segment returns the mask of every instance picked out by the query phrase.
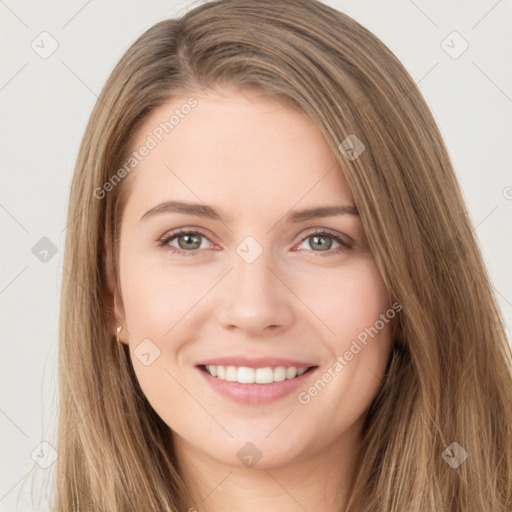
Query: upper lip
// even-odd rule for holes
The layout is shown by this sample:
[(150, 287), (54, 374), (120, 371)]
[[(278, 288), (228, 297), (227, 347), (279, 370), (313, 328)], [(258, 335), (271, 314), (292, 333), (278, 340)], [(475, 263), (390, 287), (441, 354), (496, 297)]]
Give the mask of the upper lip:
[(316, 365), (310, 363), (276, 357), (270, 357), (252, 358), (245, 356), (227, 356), (223, 357), (219, 357), (203, 360), (197, 363), (197, 366), (207, 366), (211, 365), (230, 366), (256, 368), (273, 367), (277, 367), (281, 366), (286, 367), (291, 367), (302, 368), (316, 366)]

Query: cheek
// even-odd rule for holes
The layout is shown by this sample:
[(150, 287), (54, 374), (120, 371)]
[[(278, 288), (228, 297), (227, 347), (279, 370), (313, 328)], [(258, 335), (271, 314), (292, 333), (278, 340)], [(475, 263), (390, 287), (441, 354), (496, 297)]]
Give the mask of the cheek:
[(392, 328), (396, 312), (389, 300), (388, 292), (373, 259), (368, 259), (348, 268), (338, 269), (338, 274), (331, 279), (323, 281), (322, 294), (309, 293), (311, 307), (329, 328), (323, 339), (330, 352), (330, 361), (323, 367), (318, 379), (307, 388), (301, 390), (298, 400), (313, 417), (320, 417), (333, 427), (331, 433), (342, 431), (353, 421), (361, 416), (371, 403), (382, 381), (392, 345)]
[(360, 259), (352, 264), (328, 269), (329, 275), (325, 276), (312, 274), (307, 278), (301, 277), (298, 296), (304, 297), (304, 301), (325, 327), (325, 339), (337, 354), (341, 353), (348, 349), (352, 340), (357, 338), (361, 334), (360, 338), (364, 338), (364, 334), (378, 322), (377, 326), (379, 333), (383, 335), (389, 331), (390, 320), (383, 325), (379, 319), (391, 306), (386, 287), (372, 257)]
[(211, 286), (211, 280), (205, 279), (204, 272), (193, 272), (184, 268), (171, 268), (160, 261), (133, 253), (120, 262), (120, 271), (126, 326), (129, 336), (130, 355), (135, 373), (140, 386), (149, 403), (168, 424), (175, 426), (175, 411), (180, 410), (180, 417), (193, 417), (198, 414), (194, 407), (194, 402), (187, 398), (180, 384), (183, 380), (176, 359), (180, 352), (180, 348), (192, 338), (190, 329), (184, 334), (183, 329), (187, 327), (188, 315), (196, 315), (200, 308), (195, 307)]
[(160, 261), (152, 262), (131, 258), (121, 265), (120, 276), (123, 287), (123, 302), (125, 310), (128, 332), (134, 335), (148, 337), (157, 340), (162, 340), (167, 337), (174, 328), (185, 319), (187, 315), (202, 299), (208, 292), (215, 280), (211, 269), (207, 269), (178, 267), (171, 268)]

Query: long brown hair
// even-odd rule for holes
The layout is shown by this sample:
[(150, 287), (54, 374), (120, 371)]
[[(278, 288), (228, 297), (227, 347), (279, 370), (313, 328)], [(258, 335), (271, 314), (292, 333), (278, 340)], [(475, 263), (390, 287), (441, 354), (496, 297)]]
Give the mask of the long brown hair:
[[(118, 172), (130, 154), (135, 133), (149, 113), (175, 95), (228, 85), (241, 89), (250, 86), (304, 111), (318, 126), (339, 162), (349, 184), (376, 261), (391, 296), (403, 306), (384, 381), (365, 418), (362, 444), (346, 512), (506, 511), (512, 507), (512, 354), (448, 154), (435, 122), (415, 84), (397, 58), (376, 37), (348, 16), (315, 0), (221, 0), (202, 4), (179, 19), (164, 20), (146, 31), (124, 55), (109, 78), (92, 113), (78, 156), (71, 190), (62, 288), (59, 371), (60, 375), (56, 511), (179, 511), (190, 507), (174, 453), (170, 429), (156, 414), (142, 393), (132, 368), (127, 346), (117, 344), (113, 334), (113, 299), (107, 288), (106, 265), (117, 261), (119, 225), (131, 175)], [(365, 150), (355, 159), (346, 150), (346, 141), (360, 140)], [(455, 452), (468, 458), (455, 467), (447, 462)]]

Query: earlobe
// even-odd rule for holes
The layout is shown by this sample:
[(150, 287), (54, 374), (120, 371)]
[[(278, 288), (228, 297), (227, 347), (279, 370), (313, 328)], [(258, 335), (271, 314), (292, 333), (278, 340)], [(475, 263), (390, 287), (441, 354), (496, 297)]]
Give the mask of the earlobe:
[(116, 328), (115, 333), (116, 340), (119, 346), (122, 346), (122, 344), (127, 343), (127, 342), (121, 339), (120, 334), (122, 331), (122, 325), (121, 327), (120, 325)]
[[(114, 333), (118, 343), (126, 343), (126, 341), (121, 338), (120, 334), (123, 329), (121, 328), (125, 323), (122, 302), (122, 300), (120, 305), (117, 300), (118, 288), (117, 278), (112, 255), (112, 251), (107, 248), (105, 260), (106, 284), (112, 309), (111, 320), (112, 325), (111, 329)], [(118, 306), (122, 307), (120, 310)]]
[(115, 336), (118, 343), (127, 343), (127, 340), (121, 338), (121, 332), (124, 330), (123, 327), (125, 323), (124, 315), (121, 314), (118, 308), (116, 299), (117, 295), (117, 290), (115, 290), (113, 296), (114, 309), (113, 310), (112, 321), (114, 325)]

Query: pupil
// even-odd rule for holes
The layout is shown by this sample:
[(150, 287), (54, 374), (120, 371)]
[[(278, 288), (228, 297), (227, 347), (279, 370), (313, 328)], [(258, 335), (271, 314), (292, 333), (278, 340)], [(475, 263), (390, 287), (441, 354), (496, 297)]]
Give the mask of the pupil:
[(313, 249), (326, 250), (330, 249), (332, 245), (332, 240), (328, 237), (320, 236), (316, 236), (316, 235), (311, 237), (313, 241), (309, 243)]
[(186, 234), (188, 235), (184, 235), (180, 236), (178, 240), (180, 248), (185, 249), (197, 249), (200, 247), (201, 243), (200, 237), (198, 235), (194, 235)]

